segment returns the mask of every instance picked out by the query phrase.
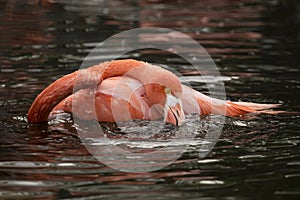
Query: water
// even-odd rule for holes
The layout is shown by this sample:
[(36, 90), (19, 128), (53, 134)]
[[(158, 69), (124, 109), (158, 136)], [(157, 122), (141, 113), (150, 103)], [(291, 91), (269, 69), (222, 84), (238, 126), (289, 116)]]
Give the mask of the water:
[[(58, 0), (52, 3), (45, 1), (25, 1), (12, 0), (0, 2), (1, 23), (0, 50), (0, 89), (1, 93), (0, 102), (0, 138), (1, 150), (0, 173), (0, 199), (172, 199), (299, 199), (300, 194), (299, 179), (300, 175), (299, 132), (299, 53), (299, 12), (300, 6), (298, 1), (270, 0), (261, 2), (257, 0), (227, 1), (123, 1), (68, 1)], [(60, 77), (77, 69), (86, 55), (97, 43), (116, 33), (133, 28), (155, 26), (175, 29), (189, 35), (203, 45), (213, 58), (220, 69), (227, 93), (227, 99), (275, 103), (283, 103), (281, 109), (292, 113), (277, 115), (246, 116), (239, 118), (227, 118), (222, 134), (216, 145), (206, 158), (199, 160), (198, 153), (201, 138), (196, 140), (179, 159), (167, 167), (154, 172), (134, 173), (119, 172), (108, 167), (91, 156), (78, 137), (74, 135), (74, 127), (63, 118), (61, 123), (29, 126), (26, 122), (26, 113), (35, 96), (50, 83)], [(131, 53), (125, 56), (150, 62), (164, 64), (179, 71), (187, 76), (198, 75), (191, 71), (183, 60), (169, 53), (148, 50)], [(191, 78), (193, 87), (207, 94), (203, 80), (208, 80), (212, 84), (219, 81), (210, 77), (197, 82)], [(162, 144), (150, 140), (144, 146), (137, 143), (130, 143), (129, 148), (145, 148), (156, 147)], [(109, 60), (118, 50), (109, 48), (100, 53)], [(122, 143), (128, 135), (117, 134), (112, 136), (116, 142)]]

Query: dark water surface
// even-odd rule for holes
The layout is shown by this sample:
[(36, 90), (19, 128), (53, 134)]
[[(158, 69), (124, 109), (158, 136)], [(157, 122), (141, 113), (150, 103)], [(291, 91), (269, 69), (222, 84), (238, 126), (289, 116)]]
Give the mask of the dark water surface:
[[(166, 0), (148, 1), (110, 1), (102, 0), (82, 1), (78, 0), (36, 1), (0, 0), (0, 7), (0, 89), (1, 93), (0, 100), (0, 146), (1, 150), (0, 171), (0, 199), (202, 199), (300, 199), (300, 155), (299, 114), (247, 116), (240, 118), (227, 118), (221, 138), (207, 157), (203, 159), (198, 158), (199, 143), (195, 143), (176, 161), (169, 166), (158, 171), (141, 173), (129, 173), (116, 171), (104, 165), (91, 156), (78, 137), (67, 133), (74, 133), (74, 127), (68, 123), (60, 123), (48, 126), (44, 125), (29, 126), (26, 122), (26, 113), (36, 95), (49, 84), (58, 78), (77, 69), (90, 50), (99, 42), (119, 32), (133, 28), (154, 26), (174, 29), (187, 34), (202, 44), (214, 59), (225, 81), (227, 98), (234, 100), (275, 103), (282, 103), (281, 111), (300, 112), (299, 98), (300, 26), (300, 5), (298, 0), (269, 0), (265, 1), (251, 0), (231, 1), (227, 0), (213, 1), (170, 1)], [(162, 54), (158, 51), (138, 51), (126, 56), (151, 62), (165, 64), (187, 75), (194, 73), (186, 69), (186, 63), (181, 59), (169, 53)], [(109, 48), (100, 53), (107, 61), (116, 53), (116, 49)], [(194, 82), (193, 87), (207, 94), (204, 84)], [(149, 142), (147, 148), (155, 148), (155, 142)]]

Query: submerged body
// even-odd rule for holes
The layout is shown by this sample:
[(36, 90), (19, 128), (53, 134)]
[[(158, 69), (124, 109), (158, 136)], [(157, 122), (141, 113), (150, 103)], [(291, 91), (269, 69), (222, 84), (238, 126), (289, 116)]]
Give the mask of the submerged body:
[[(99, 121), (107, 121), (111, 122), (120, 121), (126, 121), (136, 119), (154, 120), (163, 117), (165, 121), (180, 126), (185, 114), (198, 113), (199, 115), (218, 114), (229, 116), (233, 116), (240, 115), (252, 112), (257, 112), (277, 106), (277, 104), (260, 104), (254, 103), (225, 101), (211, 98), (191, 88), (181, 84), (176, 76), (170, 72), (159, 67), (155, 66), (139, 61), (128, 59), (130, 60), (118, 60), (110, 62), (100, 63), (99, 65), (69, 74), (56, 81), (49, 86), (39, 95), (33, 103), (28, 113), (28, 123), (37, 123), (47, 121), (49, 114), (53, 115), (56, 111), (60, 110), (71, 113), (83, 120), (97, 119)], [(75, 84), (80, 84), (80, 88), (73, 91)], [(96, 89), (92, 86), (96, 84)]]

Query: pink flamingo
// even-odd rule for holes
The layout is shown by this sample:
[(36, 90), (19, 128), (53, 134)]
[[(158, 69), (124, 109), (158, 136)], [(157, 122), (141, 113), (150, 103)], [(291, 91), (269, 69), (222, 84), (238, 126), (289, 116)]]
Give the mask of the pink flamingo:
[[(79, 70), (65, 76), (57, 80), (51, 84), (38, 95), (28, 111), (28, 123), (34, 123), (47, 122), (49, 115), (53, 115), (56, 111), (60, 110), (71, 113), (84, 120), (94, 119), (95, 115), (91, 114), (90, 110), (95, 109), (97, 120), (110, 122), (121, 121), (125, 121), (133, 119), (138, 119), (155, 120), (163, 116), (165, 122), (171, 123), (175, 125), (181, 125), (186, 114), (197, 113), (200, 115), (217, 114), (232, 116), (241, 115), (254, 112), (268, 112), (264, 110), (278, 106), (278, 104), (262, 104), (246, 102), (237, 102), (225, 101), (209, 97), (191, 88), (181, 84), (177, 76), (170, 72), (160, 67), (143, 62), (131, 59), (104, 62), (89, 68)], [(74, 93), (73, 91), (75, 84), (80, 85), (80, 89)], [(81, 106), (72, 109), (74, 103)], [(90, 104), (92, 96), (94, 99), (94, 105)], [(96, 93), (91, 87), (96, 84)]]

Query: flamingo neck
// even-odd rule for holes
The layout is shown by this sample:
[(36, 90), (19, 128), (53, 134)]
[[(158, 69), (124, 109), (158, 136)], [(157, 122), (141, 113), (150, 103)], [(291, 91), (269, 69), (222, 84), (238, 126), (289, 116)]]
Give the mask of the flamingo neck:
[[(50, 113), (55, 106), (61, 101), (73, 93), (74, 86), (76, 80), (76, 86), (80, 84), (80, 88), (75, 89), (82, 89), (87, 88), (96, 83), (99, 85), (105, 79), (112, 77), (127, 75), (140, 81), (143, 85), (157, 83), (171, 88), (175, 92), (181, 92), (181, 85), (176, 76), (170, 72), (156, 66), (151, 65), (141, 61), (137, 61), (132, 59), (126, 60), (118, 60), (110, 62), (104, 62), (86, 69), (83, 69), (83, 77), (80, 70), (65, 76), (57, 80), (50, 85), (36, 97), (28, 112), (28, 122), (33, 123), (46, 122)], [(145, 92), (148, 97), (150, 102), (154, 105), (154, 93), (150, 87), (145, 87)], [(162, 106), (164, 104), (160, 102)]]

